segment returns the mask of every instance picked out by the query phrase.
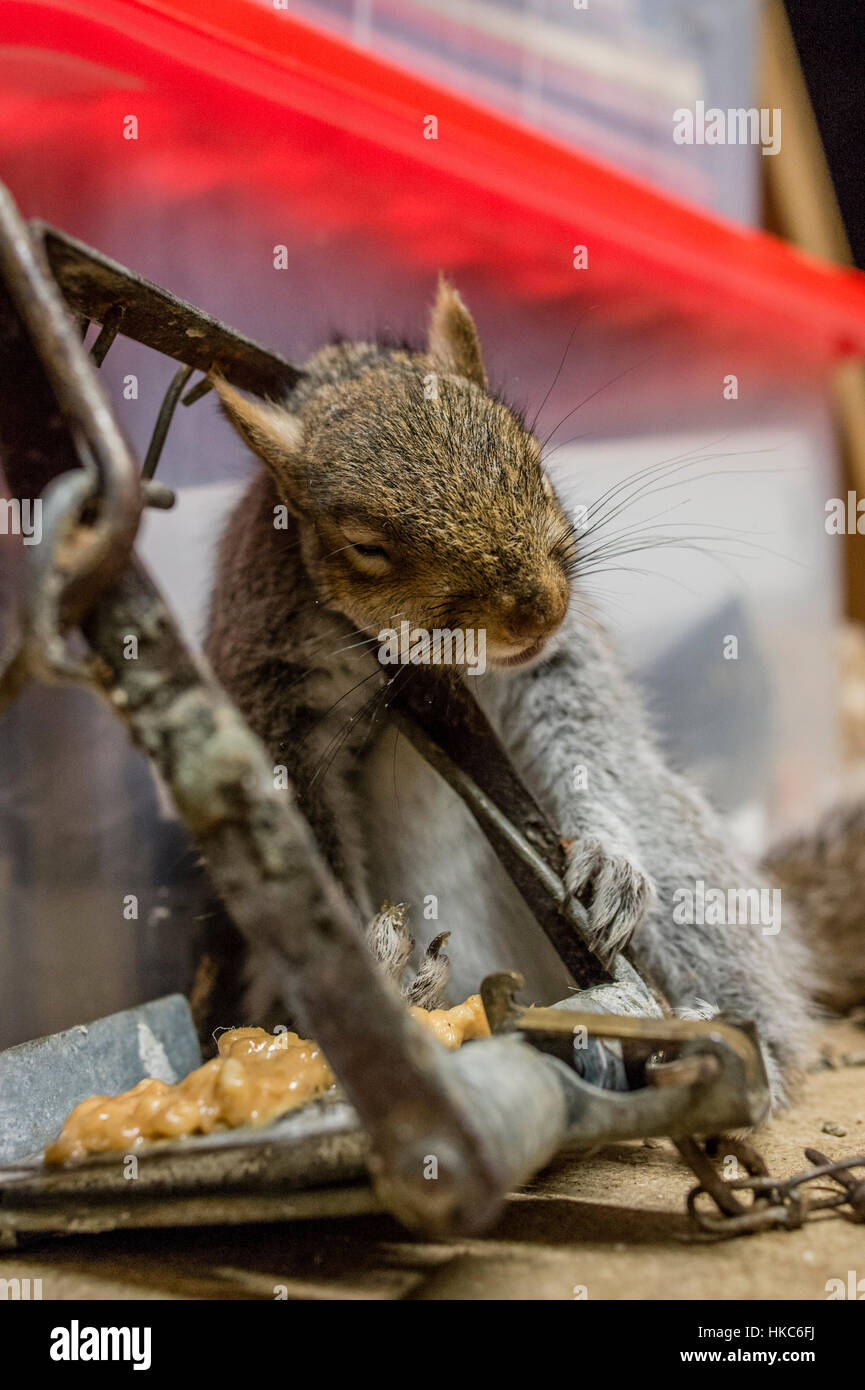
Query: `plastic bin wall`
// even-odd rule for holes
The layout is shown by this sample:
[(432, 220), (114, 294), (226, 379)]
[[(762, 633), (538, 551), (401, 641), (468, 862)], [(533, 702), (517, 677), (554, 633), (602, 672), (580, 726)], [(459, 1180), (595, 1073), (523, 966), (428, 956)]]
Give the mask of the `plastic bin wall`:
[[(301, 0), (290, 8), (329, 26), (355, 44), (422, 73), (680, 196), (742, 221), (757, 223), (760, 209), (760, 174), (753, 148), (742, 145), (672, 147), (672, 113), (702, 100), (707, 108), (736, 109), (754, 106), (760, 3), (751, 0), (605, 0), (601, 3), (575, 0)], [(283, 0), (258, 0), (271, 10)]]
[[(649, 465), (659, 470), (609, 529), (641, 525), (673, 542), (626, 557), (617, 547), (587, 583), (647, 691), (668, 746), (752, 835), (813, 803), (833, 767), (834, 637), (840, 552), (824, 531), (824, 499), (838, 489), (827, 411), (827, 378), (833, 360), (865, 346), (865, 296), (857, 279), (811, 265), (761, 237), (709, 219), (497, 115), (248, 0), (145, 4), (135, 0), (69, 0), (64, 4), (5, 2), (0, 13), (0, 157), (4, 177), (26, 214), (44, 217), (297, 361), (334, 332), (420, 334), (440, 268), (452, 276), (476, 314), (492, 381), (531, 415), (544, 402), (538, 426), (563, 489), (576, 507)], [(0, 724), (0, 956), (0, 1045), (83, 1020), (188, 983), (189, 923), (206, 908), (197, 861), (141, 758), (99, 703), (76, 691), (32, 688)], [(148, 518), (142, 549), (192, 634), (199, 636), (212, 552), (224, 511), (251, 465), (208, 397), (176, 417), (159, 475), (180, 491), (177, 511)], [(104, 367), (122, 423), (142, 452), (175, 365), (119, 338)], [(726, 636), (739, 637), (738, 659), (723, 658)], [(438, 140), (424, 138), (427, 115), (438, 114)], [(139, 380), (135, 400), (121, 390), (128, 374)], [(576, 245), (587, 246), (587, 268), (575, 267)], [(123, 914), (131, 894), (139, 904), (137, 920)]]

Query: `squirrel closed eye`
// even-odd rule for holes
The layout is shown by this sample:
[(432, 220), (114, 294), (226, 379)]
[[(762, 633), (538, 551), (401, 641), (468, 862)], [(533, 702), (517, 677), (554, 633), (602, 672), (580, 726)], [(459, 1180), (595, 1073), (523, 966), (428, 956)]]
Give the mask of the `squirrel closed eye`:
[(369, 557), (377, 557), (385, 559), (390, 558), (385, 548), (381, 546), (353, 543), (350, 547), (358, 554)]
[(362, 575), (374, 578), (389, 573), (392, 567), (392, 556), (390, 550), (375, 534), (368, 536), (362, 528), (359, 535), (349, 528), (344, 532), (347, 543), (346, 553), (354, 563), (355, 569)]

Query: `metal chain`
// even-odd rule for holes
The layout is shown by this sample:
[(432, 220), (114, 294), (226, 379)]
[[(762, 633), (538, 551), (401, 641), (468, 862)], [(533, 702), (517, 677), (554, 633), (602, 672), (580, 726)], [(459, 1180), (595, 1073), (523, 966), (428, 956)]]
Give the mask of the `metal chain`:
[[(702, 1161), (696, 1164), (690, 1152), (684, 1155), (701, 1180), (688, 1194), (687, 1207), (692, 1220), (703, 1233), (722, 1238), (754, 1233), (766, 1229), (797, 1229), (823, 1212), (833, 1212), (855, 1222), (865, 1223), (865, 1177), (854, 1177), (851, 1170), (865, 1167), (865, 1154), (833, 1161), (812, 1147), (804, 1149), (805, 1157), (813, 1166), (786, 1179), (771, 1176), (761, 1155), (744, 1140), (726, 1137), (711, 1141), (705, 1154), (696, 1145)], [(709, 1162), (709, 1152), (733, 1156), (747, 1168), (748, 1176), (725, 1180)], [(710, 1196), (718, 1208), (718, 1213), (697, 1206), (703, 1195)], [(743, 1204), (735, 1193), (751, 1193), (751, 1204)], [(808, 1184), (817, 1184), (813, 1194), (801, 1190)]]

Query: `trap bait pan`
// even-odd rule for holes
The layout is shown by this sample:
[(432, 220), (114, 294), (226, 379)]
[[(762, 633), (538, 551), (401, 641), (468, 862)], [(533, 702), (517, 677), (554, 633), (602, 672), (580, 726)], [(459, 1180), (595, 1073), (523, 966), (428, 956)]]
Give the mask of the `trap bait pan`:
[[(178, 1080), (201, 1061), (187, 1000), (175, 995), (0, 1053), (0, 1117), (4, 1122), (0, 1167), (0, 1247), (14, 1248), (20, 1240), (51, 1234), (75, 1235), (120, 1229), (217, 1225), (351, 1216), (390, 1208), (389, 1187), (380, 1188), (368, 1140), (356, 1113), (337, 1090), (269, 1123), (144, 1144), (130, 1151), (96, 1154), (76, 1164), (45, 1166), (40, 1146), (57, 1134), (69, 1106), (89, 1096), (126, 1090), (157, 1069), (166, 1081)], [(688, 1162), (704, 1163), (689, 1133), (758, 1122), (768, 1105), (766, 1079), (754, 1032), (724, 1024), (582, 1013), (578, 996), (550, 1010), (513, 1010), (513, 980), (503, 976), (484, 982), (485, 1003), (498, 1036), (466, 1045), (446, 1059), (451, 1083), (493, 1148), (506, 1191), (525, 1183), (561, 1147), (591, 1151), (598, 1143), (649, 1134), (672, 1134)], [(611, 1040), (625, 1039), (649, 1053), (665, 1038), (682, 1056), (664, 1065), (664, 1085), (649, 1083), (630, 1092)], [(574, 1021), (597, 1029), (600, 1040), (582, 1054), (581, 1075), (563, 1059), (574, 1054)], [(581, 1002), (592, 1009), (590, 990)]]

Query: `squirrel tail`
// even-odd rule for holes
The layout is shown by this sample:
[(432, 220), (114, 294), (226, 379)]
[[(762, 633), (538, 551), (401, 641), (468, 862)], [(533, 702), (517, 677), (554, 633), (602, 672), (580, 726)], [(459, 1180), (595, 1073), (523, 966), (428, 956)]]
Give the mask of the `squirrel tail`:
[(795, 907), (802, 935), (810, 949), (818, 974), (811, 984), (816, 1001), (842, 1014), (865, 1001), (865, 790), (861, 789), (828, 808), (810, 828), (785, 836), (764, 855), (763, 868)]

